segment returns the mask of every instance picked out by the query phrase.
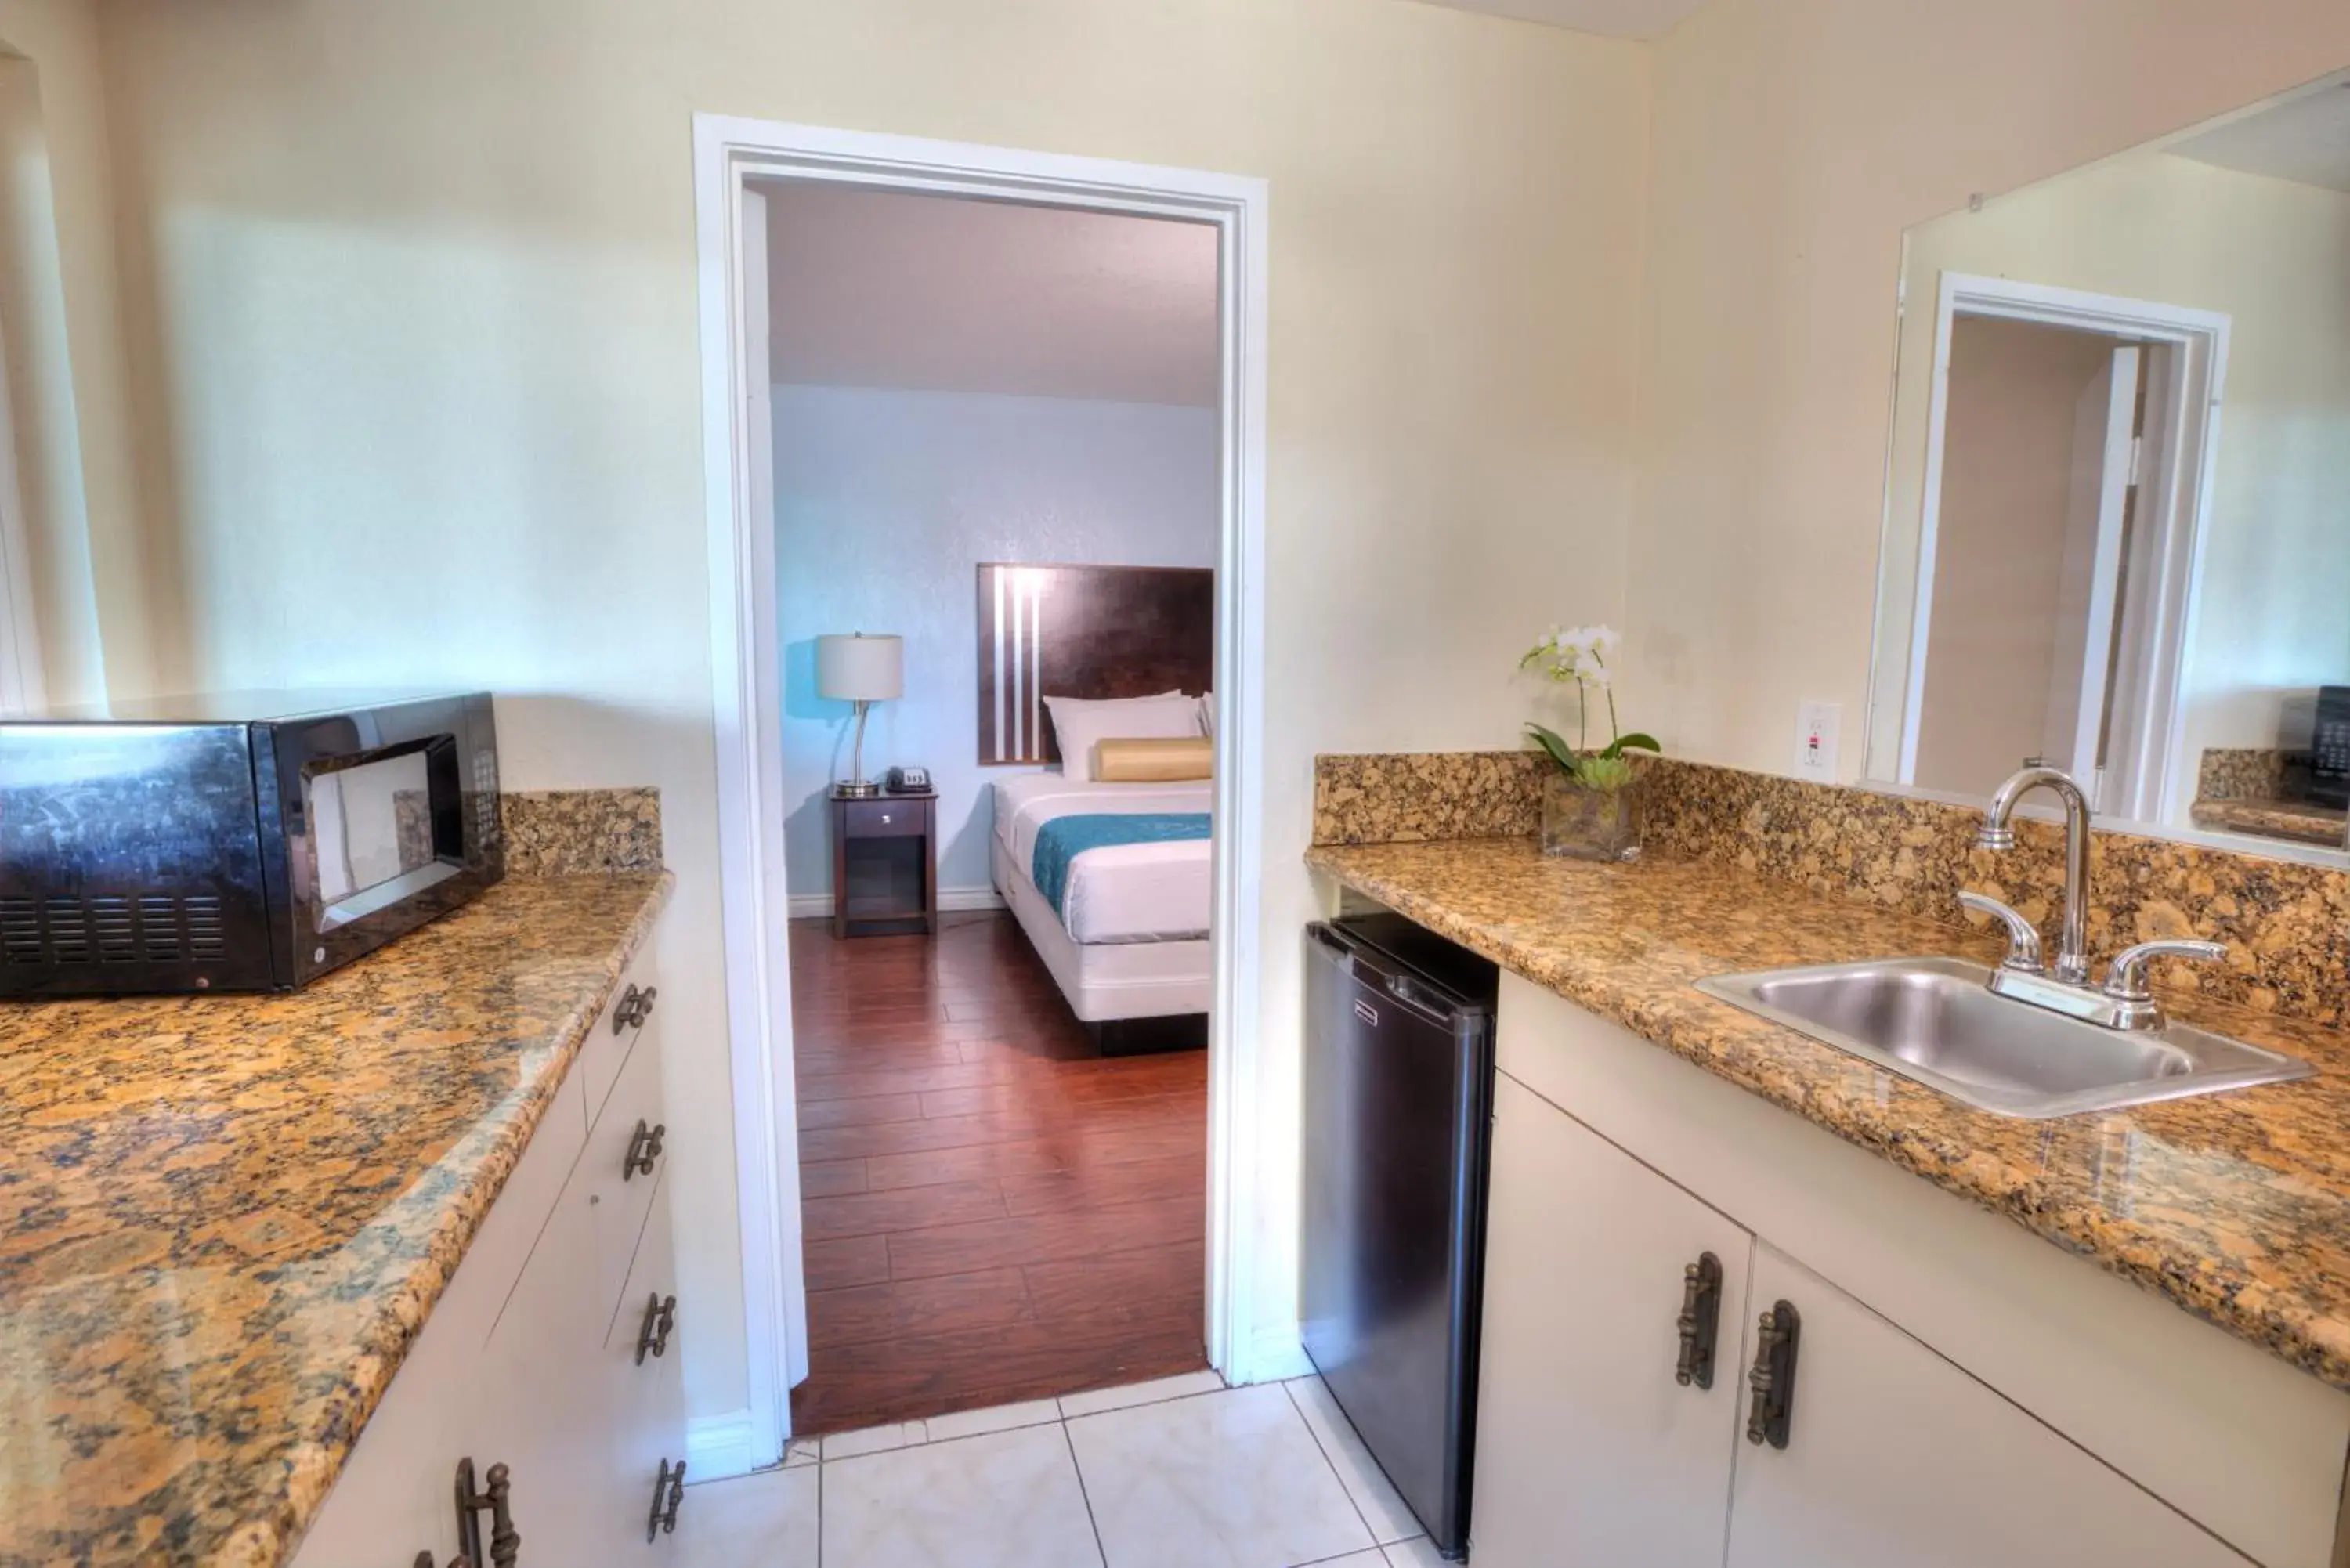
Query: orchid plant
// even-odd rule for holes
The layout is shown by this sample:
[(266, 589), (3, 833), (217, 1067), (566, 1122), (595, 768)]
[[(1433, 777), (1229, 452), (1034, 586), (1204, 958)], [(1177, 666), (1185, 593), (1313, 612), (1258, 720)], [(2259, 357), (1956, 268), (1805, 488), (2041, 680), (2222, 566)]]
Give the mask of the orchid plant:
[[(1613, 691), (1612, 664), (1620, 648), (1620, 636), (1608, 627), (1563, 628), (1555, 626), (1521, 659), (1520, 670), (1535, 669), (1555, 683), (1575, 682), (1578, 697), (1578, 738), (1572, 747), (1560, 734), (1542, 725), (1529, 722), (1525, 729), (1564, 773), (1586, 789), (1605, 792), (1622, 790), (1633, 781), (1635, 769), (1627, 751), (1661, 752), (1660, 744), (1648, 733), (1621, 732)], [(1605, 746), (1594, 752), (1587, 742), (1594, 690), (1605, 696), (1610, 738)]]

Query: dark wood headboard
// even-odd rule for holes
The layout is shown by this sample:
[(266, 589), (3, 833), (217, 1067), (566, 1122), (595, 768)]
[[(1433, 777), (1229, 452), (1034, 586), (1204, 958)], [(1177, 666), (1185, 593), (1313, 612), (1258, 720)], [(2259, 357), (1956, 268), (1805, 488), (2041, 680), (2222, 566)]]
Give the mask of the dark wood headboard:
[(1210, 690), (1213, 670), (1215, 575), (1211, 569), (982, 563), (978, 567), (978, 760), (982, 765), (1057, 762), (1060, 758), (1042, 698), (1046, 695), (1102, 699), (1149, 696), (1177, 690), (1196, 694)]

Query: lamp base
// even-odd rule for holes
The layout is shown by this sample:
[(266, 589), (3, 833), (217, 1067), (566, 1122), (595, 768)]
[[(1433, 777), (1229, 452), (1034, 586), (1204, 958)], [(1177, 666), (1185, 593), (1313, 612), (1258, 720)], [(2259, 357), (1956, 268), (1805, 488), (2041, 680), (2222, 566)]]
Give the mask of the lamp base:
[(868, 799), (879, 797), (883, 792), (880, 783), (869, 781), (836, 782), (829, 792), (834, 799)]

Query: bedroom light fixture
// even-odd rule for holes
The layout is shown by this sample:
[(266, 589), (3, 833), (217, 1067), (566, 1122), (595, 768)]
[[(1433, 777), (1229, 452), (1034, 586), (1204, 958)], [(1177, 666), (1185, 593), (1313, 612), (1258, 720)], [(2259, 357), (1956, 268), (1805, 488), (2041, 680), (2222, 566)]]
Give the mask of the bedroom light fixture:
[(862, 766), (862, 743), (869, 704), (902, 696), (903, 638), (894, 634), (868, 635), (859, 632), (847, 635), (825, 635), (816, 639), (817, 693), (827, 700), (852, 701), (856, 711), (856, 729), (850, 780), (834, 784), (831, 793), (843, 798), (868, 798), (879, 794), (881, 786), (865, 777)]

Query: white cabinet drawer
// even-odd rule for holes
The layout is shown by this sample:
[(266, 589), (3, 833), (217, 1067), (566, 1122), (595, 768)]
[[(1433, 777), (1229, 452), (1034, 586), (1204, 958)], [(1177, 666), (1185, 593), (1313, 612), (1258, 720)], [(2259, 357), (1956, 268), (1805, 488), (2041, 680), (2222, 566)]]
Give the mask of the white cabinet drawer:
[(589, 1027), (570, 1075), (581, 1081), (587, 1121), (591, 1124), (600, 1116), (624, 1064), (659, 1009), (658, 987), (654, 982), (654, 964), (650, 952), (642, 952), (625, 968), (606, 1005)]
[(667, 1159), (661, 1095), (661, 1061), (657, 1036), (648, 1030), (629, 1054), (601, 1114), (588, 1136), (585, 1150), (571, 1182), (571, 1195), (590, 1210), (596, 1246), (595, 1305), (599, 1314), (599, 1340), (622, 1303), (622, 1289)]
[[(687, 1329), (686, 1308), (677, 1301), (670, 1197), (665, 1183), (655, 1192), (617, 1315), (604, 1345), (601, 1366), (615, 1418), (612, 1428), (615, 1518), (610, 1537), (619, 1545), (608, 1561), (618, 1563), (668, 1562), (673, 1534), (650, 1529), (654, 1493), (665, 1465), (681, 1466), (684, 1459), (684, 1407), (680, 1337)], [(692, 1510), (690, 1495), (679, 1510), (681, 1522)], [(668, 1333), (660, 1333), (663, 1307), (668, 1308)]]

